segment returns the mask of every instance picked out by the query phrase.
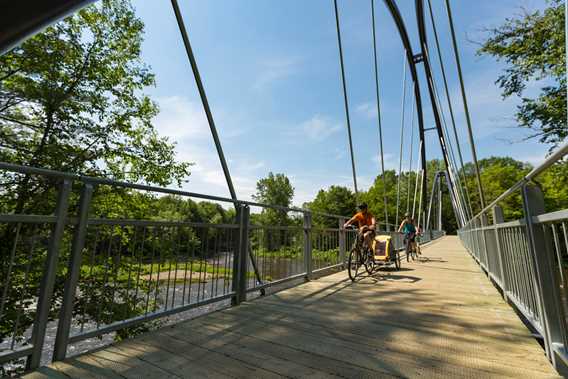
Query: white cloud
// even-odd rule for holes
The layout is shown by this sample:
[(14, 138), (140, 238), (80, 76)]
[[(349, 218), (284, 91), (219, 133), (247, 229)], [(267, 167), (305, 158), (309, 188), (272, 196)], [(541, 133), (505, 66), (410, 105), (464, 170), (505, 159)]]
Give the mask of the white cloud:
[(287, 58), (273, 59), (262, 61), (259, 65), (258, 74), (254, 82), (253, 87), (256, 90), (263, 90), (276, 82), (285, 79), (298, 72), (300, 64), (300, 60), (297, 58), (285, 57)]
[(355, 109), (357, 114), (365, 118), (369, 119), (373, 119), (377, 117), (377, 105), (370, 102), (365, 102), (358, 105), (357, 105)]
[[(228, 188), (210, 132), (208, 124), (200, 103), (193, 102), (186, 98), (178, 96), (157, 98), (160, 108), (160, 112), (154, 120), (154, 124), (160, 135), (169, 137), (176, 145), (176, 151), (178, 160), (196, 163), (191, 169), (191, 173), (187, 183), (183, 184), (182, 188), (192, 192), (218, 196), (229, 197)], [(259, 170), (265, 166), (264, 162), (243, 156), (238, 156), (228, 160), (234, 186), (240, 198), (249, 198), (255, 190), (255, 185)], [(220, 129), (221, 139), (226, 140), (242, 134), (242, 130), (237, 129), (223, 133)], [(219, 125), (226, 125), (223, 121), (223, 111), (219, 109), (216, 113), (220, 121)]]
[(209, 127), (202, 107), (198, 104), (180, 96), (171, 96), (156, 98), (161, 112), (154, 118), (154, 123), (160, 135), (169, 137), (172, 141), (179, 142), (186, 139), (205, 138), (210, 134)]
[(340, 131), (343, 127), (339, 123), (335, 122), (328, 118), (318, 114), (316, 114), (310, 119), (306, 121), (301, 124), (301, 128), (305, 135), (312, 140), (321, 141), (327, 138), (333, 134)]

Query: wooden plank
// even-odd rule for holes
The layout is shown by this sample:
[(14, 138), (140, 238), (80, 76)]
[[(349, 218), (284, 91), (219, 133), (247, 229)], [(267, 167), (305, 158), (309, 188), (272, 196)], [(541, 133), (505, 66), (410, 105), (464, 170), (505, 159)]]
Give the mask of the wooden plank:
[[(170, 336), (174, 335), (188, 344), (211, 345), (219, 344), (228, 350), (238, 353), (239, 348), (240, 350), (260, 352), (271, 357), (270, 361), (274, 361), (274, 358), (288, 362), (292, 362), (292, 364), (288, 363), (282, 368), (286, 372), (285, 376), (289, 376), (299, 366), (303, 366), (299, 369), (312, 369), (309, 371), (316, 371), (323, 372), (325, 377), (332, 375), (338, 375), (344, 377), (377, 377), (377, 375), (384, 377), (390, 377), (387, 373), (358, 366), (324, 356), (312, 354), (306, 354), (306, 350), (293, 348), (274, 341), (268, 341), (245, 335), (236, 333), (218, 333), (218, 330), (214, 330), (204, 327), (196, 331), (186, 329), (184, 330), (177, 328), (174, 330), (161, 332)], [(319, 376), (319, 373), (314, 372), (315, 377)], [(302, 375), (297, 376), (291, 375), (295, 377), (306, 377)]]
[(517, 349), (513, 352), (508, 351), (509, 343), (503, 343), (501, 347), (501, 354), (497, 358), (493, 352), (482, 348), (470, 338), (465, 340), (461, 334), (447, 333), (441, 333), (437, 330), (425, 328), (421, 330), (414, 328), (407, 328), (403, 325), (389, 325), (382, 322), (378, 323), (365, 322), (364, 325), (354, 326), (347, 324), (338, 325), (329, 323), (321, 324), (324, 319), (316, 315), (294, 312), (283, 312), (285, 308), (280, 309), (273, 307), (259, 311), (259, 306), (245, 310), (246, 307), (239, 307), (239, 315), (224, 313), (200, 320), (200, 323), (216, 325), (218, 320), (229, 321), (231, 316), (236, 320), (252, 320), (263, 323), (264, 328), (269, 328), (275, 324), (289, 326), (308, 334), (336, 337), (355, 343), (359, 343), (372, 347), (384, 347), (390, 350), (401, 341), (404, 341), (403, 354), (416, 354), (423, 351), (424, 341), (428, 340), (437, 353), (451, 360), (455, 357), (470, 356), (474, 359), (479, 359), (501, 364), (505, 366), (511, 366), (510, 358), (517, 359), (521, 356), (526, 358), (521, 361), (513, 363), (515, 367), (524, 367), (528, 369), (540, 368), (545, 371), (549, 369), (549, 364), (538, 357), (533, 357), (534, 347), (532, 338), (524, 336), (525, 340), (530, 338), (530, 344), (526, 344), (526, 349)]

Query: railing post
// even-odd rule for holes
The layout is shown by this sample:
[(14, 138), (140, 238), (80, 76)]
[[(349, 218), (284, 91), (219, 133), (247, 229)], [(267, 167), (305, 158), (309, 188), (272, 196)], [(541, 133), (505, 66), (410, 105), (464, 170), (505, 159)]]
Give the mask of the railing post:
[(480, 218), (480, 223), (481, 241), (482, 249), (480, 249), (480, 255), (481, 259), (485, 266), (486, 274), (489, 278), (492, 269), (489, 258), (488, 247), (486, 235), (486, 228), (488, 224), (488, 220), (487, 215), (483, 213)]
[(75, 293), (79, 279), (82, 257), (87, 231), (89, 210), (93, 192), (93, 185), (87, 182), (83, 188), (81, 193), (78, 220), (74, 233), (71, 252), (68, 269), (69, 273), (65, 285), (63, 295), (63, 300), (60, 312), (58, 325), (52, 361), (65, 360), (72, 319), (73, 304), (75, 299)]
[(248, 205), (242, 205), (242, 204), (237, 207), (237, 219), (239, 223), (238, 236), (238, 244), (235, 250), (233, 265), (233, 285), (232, 287), (235, 294), (232, 300), (232, 305), (239, 305), (241, 302), (246, 301), (247, 279), (247, 271), (248, 267), (247, 263), (249, 240), (250, 209)]
[(311, 237), (312, 221), (311, 212), (305, 212), (304, 215), (303, 227), (304, 229), (304, 264), (306, 271), (306, 280), (310, 280), (312, 275), (312, 241)]
[(501, 207), (497, 205), (492, 208), (492, 213), (494, 226), (497, 255), (500, 268), (500, 273), (502, 290), (502, 294), (505, 301), (508, 301), (507, 295), (508, 285), (505, 275), (504, 263), (503, 254), (501, 247), (501, 242), (497, 225), (504, 222), (504, 216), (503, 211)]
[(555, 347), (561, 347), (564, 351), (565, 331), (564, 314), (559, 291), (558, 274), (555, 270), (553, 251), (550, 243), (552, 238), (542, 225), (535, 225), (533, 221), (534, 216), (545, 213), (544, 198), (542, 191), (538, 186), (526, 184), (522, 187), (522, 195), (529, 246), (536, 274), (541, 311), (541, 318), (543, 326), (545, 347), (548, 355), (556, 369), (561, 373), (566, 373), (565, 366), (560, 358), (555, 353)]
[(344, 226), (345, 222), (345, 218), (339, 218), (338, 220), (339, 236), (339, 242), (338, 240), (339, 248), (339, 257), (340, 261), (343, 265), (343, 268), (345, 268), (346, 256), (346, 232)]
[(45, 334), (49, 316), (57, 273), (58, 260), (60, 251), (60, 247), (66, 224), (67, 218), (68, 206), (72, 183), (70, 179), (64, 179), (59, 189), (55, 212), (56, 221), (51, 232), (43, 274), (41, 281), (36, 314), (33, 326), (31, 339), (33, 346), (33, 350), (26, 363), (26, 369), (31, 370), (39, 367), (45, 338)]

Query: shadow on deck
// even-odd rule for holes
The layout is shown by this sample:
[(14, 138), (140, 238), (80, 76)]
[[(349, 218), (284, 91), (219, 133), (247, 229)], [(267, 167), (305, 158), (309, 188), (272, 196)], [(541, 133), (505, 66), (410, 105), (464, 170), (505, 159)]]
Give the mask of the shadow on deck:
[(276, 294), (168, 327), (39, 369), (25, 378), (172, 378), (205, 377), (325, 377), (333, 375), (348, 377), (554, 377), (556, 373), (546, 358), (543, 350), (467, 253), (456, 237), (446, 237), (424, 249), (423, 258), (416, 262), (404, 263), (402, 271), (384, 271), (352, 283), (343, 272), (321, 278)]

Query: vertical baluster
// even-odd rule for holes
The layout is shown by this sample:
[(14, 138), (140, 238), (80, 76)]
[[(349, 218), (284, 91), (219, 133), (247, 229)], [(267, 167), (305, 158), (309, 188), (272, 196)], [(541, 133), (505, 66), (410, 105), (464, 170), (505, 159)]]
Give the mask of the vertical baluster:
[(304, 264), (306, 275), (306, 280), (310, 280), (312, 273), (312, 227), (311, 214), (307, 211), (304, 215)]
[(140, 285), (140, 279), (142, 271), (142, 260), (144, 256), (144, 249), (146, 237), (146, 233), (147, 227), (143, 225), (142, 234), (142, 239), (140, 249), (140, 254), (138, 255), (137, 262), (138, 260), (137, 269), (136, 280), (135, 291), (133, 299), (134, 303), (135, 301), (134, 307), (138, 306), (139, 299), (138, 297)]
[(79, 209), (79, 217), (77, 225), (75, 229), (72, 243), (71, 254), (69, 262), (69, 273), (65, 284), (62, 304), (59, 316), (59, 320), (54, 348), (53, 361), (61, 360), (65, 358), (68, 343), (73, 311), (73, 305), (81, 271), (82, 257), (87, 233), (88, 217), (93, 191), (93, 187), (90, 183), (85, 183), (82, 190)]
[(67, 220), (68, 204), (71, 191), (72, 183), (70, 179), (64, 179), (58, 191), (58, 196), (55, 213), (56, 220), (50, 237), (46, 260), (40, 287), (36, 315), (33, 326), (31, 339), (33, 347), (32, 353), (26, 363), (26, 368), (29, 370), (37, 368), (40, 364), (47, 325), (49, 318), (50, 309), (52, 304), (52, 297), (54, 290), (61, 243)]
[(522, 190), (522, 196), (528, 240), (532, 259), (535, 270), (535, 286), (539, 299), (540, 310), (547, 353), (556, 368), (562, 367), (553, 351), (554, 344), (558, 343), (566, 348), (566, 322), (559, 292), (559, 285), (557, 276), (554, 271), (554, 258), (551, 250), (549, 234), (545, 228), (539, 228), (534, 224), (533, 217), (545, 213), (544, 198), (541, 188), (533, 185), (523, 185)]

